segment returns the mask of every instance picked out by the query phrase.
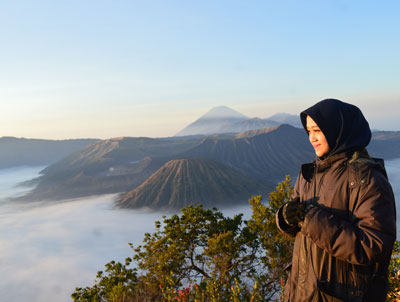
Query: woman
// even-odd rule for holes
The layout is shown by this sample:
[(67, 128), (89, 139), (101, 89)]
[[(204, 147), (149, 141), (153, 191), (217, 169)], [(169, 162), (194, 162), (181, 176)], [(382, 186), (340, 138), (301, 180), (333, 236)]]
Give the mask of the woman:
[(368, 123), (361, 112), (356, 106), (333, 99), (327, 99), (316, 104), (301, 113), (301, 120), (317, 156), (313, 163), (302, 165), (294, 190), (292, 200), (281, 207), (276, 216), (279, 230), (295, 238), (290, 276), (285, 287), (285, 301), (385, 301), (388, 287), (387, 278), (388, 267), (394, 242), (396, 237), (396, 219), (394, 197), (382, 160), (370, 158), (365, 148), (371, 140), (371, 133)]

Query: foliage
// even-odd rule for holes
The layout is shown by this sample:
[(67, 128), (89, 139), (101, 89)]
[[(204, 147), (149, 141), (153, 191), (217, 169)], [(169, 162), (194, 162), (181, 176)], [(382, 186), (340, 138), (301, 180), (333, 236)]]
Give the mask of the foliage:
[(389, 289), (387, 301), (390, 302), (400, 301), (400, 242), (396, 241), (393, 249), (391, 261), (389, 267)]
[[(142, 245), (135, 248), (131, 245), (134, 253), (132, 258), (127, 258), (125, 264), (113, 261), (107, 264), (105, 273), (99, 272), (93, 287), (77, 288), (72, 295), (74, 301), (100, 302), (104, 301), (123, 302), (224, 302), (231, 301), (256, 302), (281, 300), (284, 284), (288, 274), (285, 270), (291, 259), (293, 239), (280, 233), (275, 224), (275, 213), (291, 196), (293, 189), (288, 175), (269, 196), (269, 203), (262, 203), (262, 196), (254, 196), (249, 201), (252, 208), (252, 217), (247, 221), (242, 220), (242, 213), (231, 218), (226, 217), (216, 209), (205, 209), (201, 206), (189, 206), (182, 209), (180, 215), (173, 215), (169, 218), (164, 217), (162, 222), (156, 222), (156, 232), (146, 234)], [(389, 273), (389, 301), (396, 301), (400, 287), (400, 243), (396, 242)], [(131, 262), (136, 268), (130, 268)]]
[[(253, 213), (252, 218), (248, 223), (250, 229), (259, 236), (264, 254), (260, 258), (264, 265), (265, 272), (260, 283), (260, 287), (272, 294), (271, 297), (281, 290), (281, 281), (286, 280), (288, 272), (284, 269), (290, 264), (293, 245), (293, 239), (280, 233), (276, 226), (275, 219), (275, 214), (282, 205), (289, 200), (293, 192), (293, 188), (290, 176), (286, 176), (285, 180), (278, 184), (275, 191), (269, 193), (269, 203), (265, 205), (261, 201), (261, 196), (253, 197), (250, 201)], [(263, 296), (267, 296), (266, 292)]]
[(111, 301), (124, 301), (125, 297), (130, 296), (137, 286), (137, 274), (136, 269), (127, 267), (131, 264), (132, 258), (126, 258), (124, 265), (119, 262), (112, 261), (106, 264), (106, 275), (101, 271), (98, 272), (96, 277), (98, 280), (93, 287), (80, 288), (76, 288), (75, 292), (71, 295), (74, 301), (88, 301), (92, 302)]
[(251, 232), (242, 219), (241, 214), (232, 218), (226, 217), (216, 209), (205, 209), (201, 206), (190, 206), (181, 210), (182, 215), (174, 215), (170, 218), (164, 218), (163, 226), (157, 221), (156, 226), (156, 232), (151, 235), (146, 233), (143, 245), (136, 248), (134, 258), (140, 270), (146, 272), (145, 276), (147, 283), (156, 287), (169, 288), (177, 290), (184, 284), (198, 282), (205, 295), (211, 297), (216, 301), (226, 301), (231, 294), (235, 279), (244, 284), (258, 273), (257, 268), (260, 264), (257, 257), (260, 250), (260, 245), (257, 239), (257, 234)]

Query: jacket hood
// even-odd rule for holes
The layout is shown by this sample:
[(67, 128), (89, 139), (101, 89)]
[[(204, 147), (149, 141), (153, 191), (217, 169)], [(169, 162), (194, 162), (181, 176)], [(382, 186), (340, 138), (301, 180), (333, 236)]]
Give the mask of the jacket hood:
[(300, 115), (301, 121), (306, 132), (306, 118), (308, 114), (311, 117), (319, 127), (325, 136), (327, 140), (330, 150), (326, 157), (342, 152), (360, 150), (366, 147), (369, 143), (371, 139), (371, 133), (369, 125), (359, 108), (351, 104), (346, 103), (336, 99), (325, 99), (305, 110)]

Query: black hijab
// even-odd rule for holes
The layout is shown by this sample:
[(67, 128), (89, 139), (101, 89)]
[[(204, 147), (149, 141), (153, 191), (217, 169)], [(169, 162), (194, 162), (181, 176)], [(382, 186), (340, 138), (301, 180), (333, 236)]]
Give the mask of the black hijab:
[(306, 118), (308, 114), (311, 117), (319, 127), (325, 136), (331, 151), (323, 157), (330, 156), (342, 152), (349, 151), (362, 150), (369, 144), (371, 137), (371, 132), (367, 121), (359, 108), (351, 104), (346, 103), (336, 99), (326, 99), (317, 103), (311, 107), (303, 111), (300, 115), (303, 126), (306, 131)]

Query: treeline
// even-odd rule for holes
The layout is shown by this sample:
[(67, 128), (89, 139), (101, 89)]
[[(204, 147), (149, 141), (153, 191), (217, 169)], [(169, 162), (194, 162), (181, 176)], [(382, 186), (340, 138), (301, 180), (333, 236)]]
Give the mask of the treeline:
[[(99, 271), (92, 287), (79, 288), (71, 295), (74, 301), (98, 302), (102, 301), (125, 302), (222, 302), (228, 301), (239, 302), (280, 301), (288, 272), (285, 268), (290, 264), (292, 251), (293, 239), (283, 235), (277, 230), (275, 223), (275, 214), (279, 207), (289, 199), (293, 190), (290, 177), (288, 176), (269, 195), (269, 201), (263, 204), (261, 196), (254, 196), (249, 201), (252, 208), (252, 217), (247, 221), (243, 220), (242, 213), (231, 218), (226, 217), (216, 209), (205, 209), (201, 206), (190, 206), (182, 209), (180, 215), (174, 215), (169, 218), (163, 216), (163, 222), (156, 222), (156, 230), (153, 234), (146, 233), (142, 245), (137, 247), (131, 246), (134, 252), (132, 257), (126, 258), (125, 263), (112, 261), (106, 265), (105, 271)], [(396, 243), (390, 267), (389, 281), (390, 285), (388, 301), (397, 301), (400, 289), (400, 251), (399, 242)]]

